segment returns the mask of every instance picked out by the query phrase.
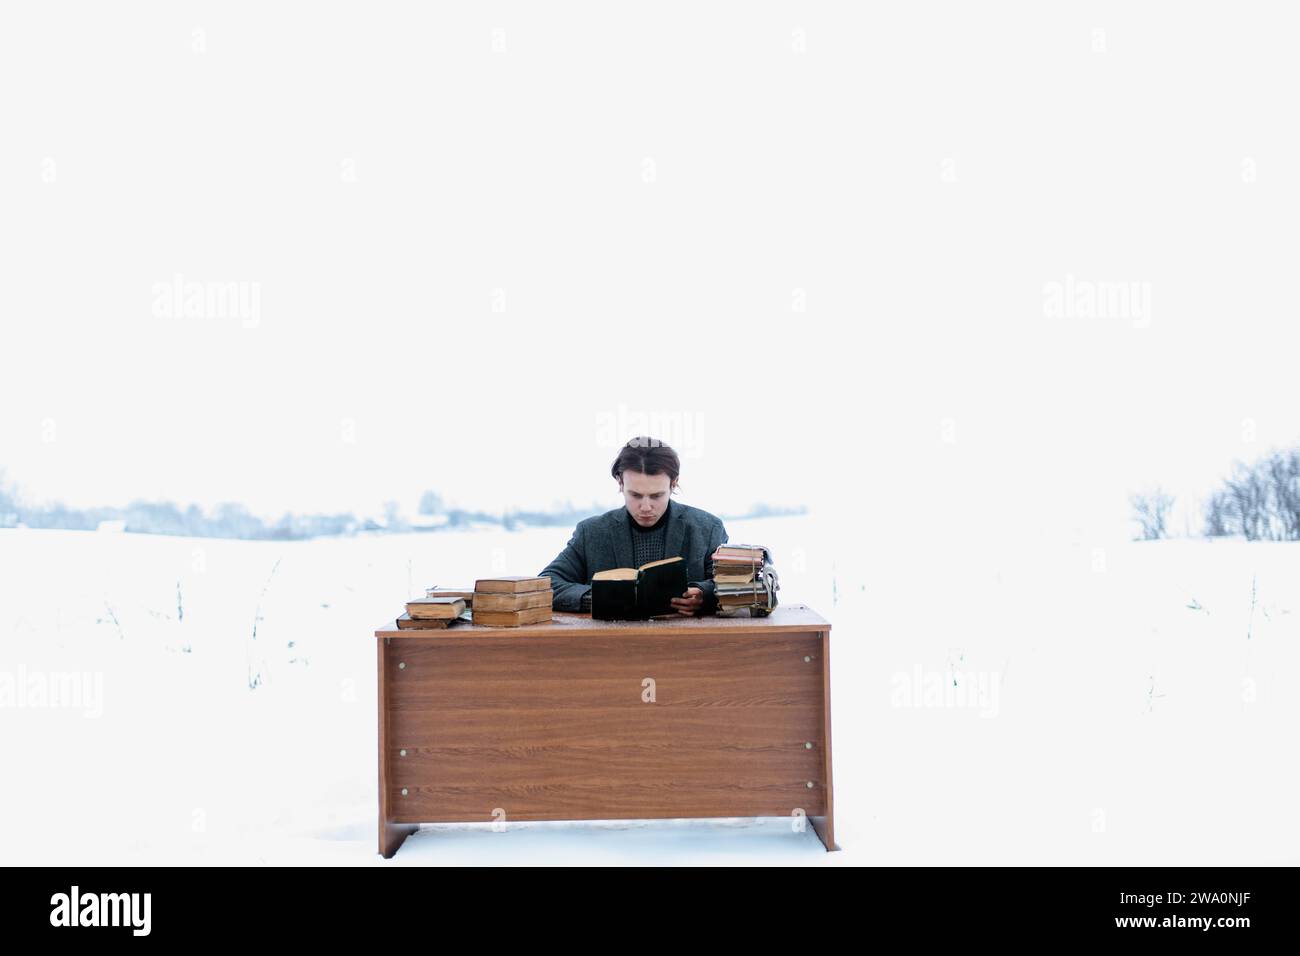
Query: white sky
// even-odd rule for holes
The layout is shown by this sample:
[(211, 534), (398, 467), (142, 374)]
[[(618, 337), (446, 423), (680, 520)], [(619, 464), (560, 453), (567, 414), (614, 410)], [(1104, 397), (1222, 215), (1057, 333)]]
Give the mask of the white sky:
[[(1289, 32), (1261, 17), (1190, 11), (1185, 5), (912, 5), (867, 13), (854, 4), (660, 4), (629, 17), (604, 5), (467, 4), (460, 6), (154, 4), (136, 18), (85, 3), (77, 15), (38, 6), (0, 9), (0, 465), (29, 497), (86, 506), (162, 497), (183, 504), (241, 500), (260, 513), (377, 509), (391, 497), (411, 512), (426, 487), (454, 504), (491, 509), (619, 500), (607, 470), (618, 446), (651, 415), (684, 456), (682, 500), (722, 513), (759, 502), (809, 505), (864, 528), (936, 505), (1065, 512), (1082, 523), (1124, 518), (1126, 493), (1157, 481), (1187, 496), (1203, 493), (1237, 459), (1300, 440), (1295, 364), (1298, 320), (1296, 63)], [(258, 284), (258, 320), (155, 315), (156, 286), (179, 274), (188, 282)], [(1145, 282), (1150, 320), (1046, 315), (1045, 283)]]

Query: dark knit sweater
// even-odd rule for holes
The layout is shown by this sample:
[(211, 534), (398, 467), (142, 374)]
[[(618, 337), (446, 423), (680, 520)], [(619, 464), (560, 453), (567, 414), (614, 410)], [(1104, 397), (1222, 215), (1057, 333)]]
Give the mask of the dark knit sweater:
[[(650, 562), (665, 558), (664, 551), (666, 525), (672, 505), (671, 499), (658, 521), (652, 526), (644, 527), (637, 523), (630, 513), (625, 512), (633, 545), (634, 565), (638, 567)], [(581, 608), (584, 613), (589, 613), (591, 606), (591, 591), (589, 587), (581, 599)]]

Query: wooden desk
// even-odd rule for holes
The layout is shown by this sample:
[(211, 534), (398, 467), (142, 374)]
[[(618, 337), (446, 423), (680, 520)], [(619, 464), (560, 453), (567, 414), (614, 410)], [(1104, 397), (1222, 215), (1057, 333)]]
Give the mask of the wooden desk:
[(419, 823), (615, 819), (806, 816), (827, 850), (838, 850), (833, 833), (830, 684), (830, 624), (805, 605), (778, 606), (768, 618), (701, 617), (631, 622), (594, 621), (589, 615), (555, 612), (551, 623), (508, 629), (457, 623), (444, 630), (397, 630), (394, 622), (376, 631), (378, 660), (379, 853), (390, 858)]

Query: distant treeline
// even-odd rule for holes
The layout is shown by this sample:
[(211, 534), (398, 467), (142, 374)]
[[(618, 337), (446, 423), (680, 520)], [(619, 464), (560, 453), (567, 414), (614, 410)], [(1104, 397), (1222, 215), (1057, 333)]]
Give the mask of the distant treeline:
[(1251, 465), (1236, 463), (1232, 476), (1224, 480), (1223, 485), (1209, 497), (1205, 509), (1205, 532), (1207, 536), (1242, 535), (1248, 540), (1300, 540), (1300, 448), (1268, 454)]
[[(1251, 464), (1236, 461), (1231, 475), (1209, 497), (1203, 506), (1204, 532), (1205, 537), (1241, 536), (1248, 540), (1300, 540), (1300, 449), (1270, 452)], [(1167, 537), (1166, 525), (1174, 503), (1174, 497), (1157, 489), (1130, 497), (1133, 520), (1139, 525), (1141, 538), (1151, 540)]]
[[(548, 511), (506, 510), (499, 513), (444, 507), (439, 496), (429, 491), (422, 496), (417, 518), (404, 517), (395, 501), (387, 504), (383, 518), (359, 517), (351, 513), (299, 515), (288, 512), (271, 522), (251, 513), (242, 504), (226, 503), (206, 511), (193, 503), (183, 510), (172, 502), (135, 501), (124, 507), (69, 508), (61, 504), (26, 505), (0, 474), (0, 526), (79, 530), (95, 530), (103, 526), (131, 532), (186, 536), (264, 540), (294, 540), (368, 532), (393, 533), (457, 530), (476, 525), (498, 525), (509, 531), (522, 526), (572, 526), (584, 518), (610, 509), (596, 502), (584, 509), (567, 502)], [(805, 508), (785, 509), (760, 504), (748, 514), (722, 517), (753, 517), (804, 513)]]

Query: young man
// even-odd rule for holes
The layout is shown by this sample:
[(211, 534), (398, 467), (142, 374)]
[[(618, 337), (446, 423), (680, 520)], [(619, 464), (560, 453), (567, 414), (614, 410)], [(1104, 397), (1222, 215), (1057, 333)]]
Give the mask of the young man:
[(538, 576), (551, 577), (554, 610), (590, 612), (592, 576), (599, 571), (623, 567), (638, 567), (650, 561), (681, 555), (686, 561), (689, 586), (682, 596), (672, 599), (673, 607), (682, 615), (712, 614), (718, 609), (714, 591), (712, 554), (729, 539), (721, 520), (706, 511), (671, 501), (670, 495), (676, 491), (680, 465), (676, 452), (656, 439), (641, 437), (630, 440), (621, 450), (610, 469), (624, 498), (624, 506), (579, 522), (566, 547)]

